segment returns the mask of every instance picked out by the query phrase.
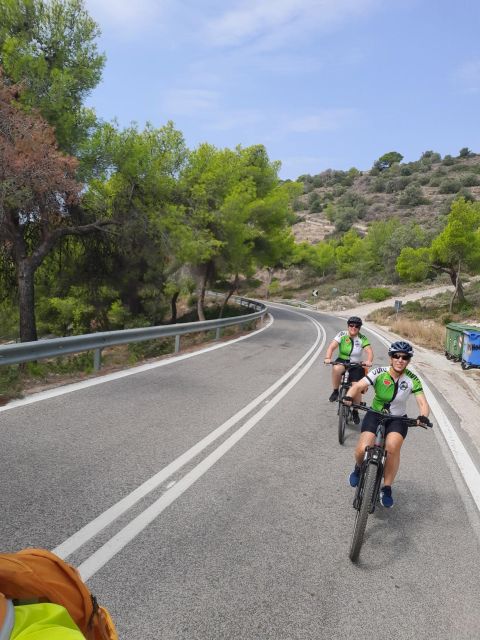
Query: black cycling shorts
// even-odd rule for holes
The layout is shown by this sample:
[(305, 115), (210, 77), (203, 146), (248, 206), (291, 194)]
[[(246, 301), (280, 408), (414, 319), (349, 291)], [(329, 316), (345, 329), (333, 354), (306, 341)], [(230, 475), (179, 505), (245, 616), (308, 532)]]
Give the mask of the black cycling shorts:
[[(349, 368), (349, 381), (354, 382), (358, 381), (364, 378), (366, 374), (365, 375), (365, 370), (361, 364), (357, 364), (359, 365)], [(334, 364), (345, 364), (345, 362), (340, 359), (336, 359)]]
[[(377, 428), (380, 421), (380, 417), (374, 413), (367, 411), (362, 421), (361, 432), (370, 432), (376, 435)], [(385, 431), (386, 435), (392, 432), (399, 433), (405, 439), (408, 432), (408, 424), (402, 420), (392, 418), (387, 421)]]

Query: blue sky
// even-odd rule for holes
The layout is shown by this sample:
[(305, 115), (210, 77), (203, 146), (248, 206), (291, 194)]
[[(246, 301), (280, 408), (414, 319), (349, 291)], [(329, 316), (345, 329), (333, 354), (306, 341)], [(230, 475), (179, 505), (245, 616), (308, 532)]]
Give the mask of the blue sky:
[(122, 127), (136, 121), (142, 128), (147, 120), (159, 128), (171, 119), (182, 132), (190, 149), (205, 141), (223, 148), (263, 143), (271, 159), (282, 161), (281, 177), (294, 179), (304, 173), (316, 174), (326, 169), (370, 168), (374, 161), (385, 152), (395, 150), (403, 154), (406, 162), (418, 159), (425, 149), (455, 155), (464, 145), (480, 153), (480, 37), (480, 2), (471, 0), (258, 0), (86, 0), (86, 7), (103, 31), (98, 47), (108, 55), (102, 81), (87, 101), (105, 121), (116, 118)]

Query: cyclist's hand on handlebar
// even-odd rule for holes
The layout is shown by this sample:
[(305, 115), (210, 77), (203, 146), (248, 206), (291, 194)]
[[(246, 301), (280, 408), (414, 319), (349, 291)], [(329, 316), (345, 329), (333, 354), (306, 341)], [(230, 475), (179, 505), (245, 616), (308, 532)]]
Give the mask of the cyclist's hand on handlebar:
[(342, 401), (342, 404), (346, 405), (344, 406), (349, 406), (352, 404), (353, 400), (353, 399), (351, 396), (347, 395), (345, 395)]
[(324, 360), (324, 364), (331, 364), (331, 358), (325, 358)]
[(433, 427), (433, 425), (426, 416), (420, 414), (417, 418), (417, 425), (422, 427), (425, 428), (429, 427)]
[(373, 364), (371, 360), (363, 362), (363, 366), (368, 367), (366, 368), (370, 368), (372, 365)]

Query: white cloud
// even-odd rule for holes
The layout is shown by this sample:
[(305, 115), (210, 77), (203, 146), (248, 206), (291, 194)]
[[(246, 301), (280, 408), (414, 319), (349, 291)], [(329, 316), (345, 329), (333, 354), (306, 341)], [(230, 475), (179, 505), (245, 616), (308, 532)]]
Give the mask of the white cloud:
[(208, 127), (209, 129), (222, 131), (233, 130), (239, 130), (241, 131), (248, 127), (261, 123), (264, 119), (262, 112), (255, 110), (226, 111), (226, 112), (223, 111), (213, 115), (212, 119)]
[(197, 115), (201, 112), (206, 112), (217, 111), (219, 100), (219, 94), (215, 91), (203, 89), (175, 89), (168, 92), (165, 97), (164, 104), (165, 109), (174, 117), (178, 114), (183, 115)]
[(168, 12), (172, 4), (172, 0), (86, 0), (86, 5), (87, 9), (92, 16), (100, 25), (102, 29), (112, 28), (118, 29), (124, 34), (132, 35), (147, 26), (158, 26), (162, 21), (166, 21)]
[(480, 60), (472, 60), (463, 64), (457, 71), (455, 75), (456, 79), (467, 93), (476, 93), (480, 92)]
[(303, 39), (312, 32), (322, 30), (355, 15), (362, 15), (378, 4), (379, 0), (239, 0), (234, 9), (229, 9), (220, 16), (209, 21), (206, 28), (210, 43), (219, 46), (235, 46), (254, 45), (259, 49), (272, 49), (295, 39)]
[(351, 123), (357, 114), (356, 110), (349, 108), (339, 108), (337, 109), (322, 109), (314, 114), (305, 116), (291, 120), (287, 125), (289, 131), (297, 133), (306, 133), (331, 131), (339, 129)]

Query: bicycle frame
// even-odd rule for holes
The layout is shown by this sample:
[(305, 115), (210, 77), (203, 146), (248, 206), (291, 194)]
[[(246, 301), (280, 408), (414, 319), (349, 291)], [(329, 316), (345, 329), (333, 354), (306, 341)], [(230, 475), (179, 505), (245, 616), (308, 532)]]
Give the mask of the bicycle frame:
[(387, 456), (387, 452), (385, 448), (385, 432), (387, 420), (392, 418), (389, 414), (385, 414), (385, 419), (380, 421), (377, 428), (375, 443), (371, 446), (366, 447), (363, 461), (361, 467), (359, 483), (356, 490), (353, 503), (353, 507), (358, 511), (362, 503), (363, 497), (363, 491), (367, 466), (371, 464), (377, 466), (375, 488), (373, 494), (371, 503), (369, 507), (369, 514), (374, 513), (379, 497), (381, 482)]
[(343, 398), (348, 394), (348, 390), (351, 386), (349, 371), (355, 367), (362, 366), (361, 363), (351, 363), (350, 361), (343, 362), (333, 362), (332, 365), (340, 364), (346, 368), (342, 374), (339, 390), (337, 413), (338, 417), (338, 439), (340, 444), (343, 445), (345, 437), (345, 428), (347, 424), (353, 422), (353, 417), (351, 408), (343, 404)]

